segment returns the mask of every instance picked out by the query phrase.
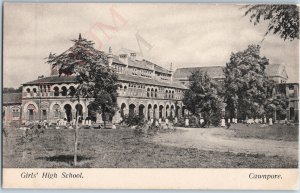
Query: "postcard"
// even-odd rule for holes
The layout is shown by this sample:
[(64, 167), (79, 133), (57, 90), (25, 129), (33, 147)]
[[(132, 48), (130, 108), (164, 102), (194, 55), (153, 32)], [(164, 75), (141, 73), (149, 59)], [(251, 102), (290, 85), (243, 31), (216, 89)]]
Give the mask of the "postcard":
[(299, 8), (297, 4), (224, 4), (182, 3), (6, 3), (3, 10), (3, 71), (2, 94), (2, 160), (3, 188), (76, 189), (208, 189), (255, 190), (298, 190), (299, 90)]

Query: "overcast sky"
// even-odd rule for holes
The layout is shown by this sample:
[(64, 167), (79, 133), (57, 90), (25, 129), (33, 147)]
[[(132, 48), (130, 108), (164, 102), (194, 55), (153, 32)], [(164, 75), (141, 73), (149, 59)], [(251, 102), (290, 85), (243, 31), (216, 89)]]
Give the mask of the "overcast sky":
[[(262, 54), (268, 58), (271, 63), (281, 63), (285, 65), (289, 76), (289, 82), (298, 82), (298, 54), (299, 50), (298, 39), (292, 42), (283, 40), (276, 36), (270, 35), (261, 43), (266, 29), (266, 23), (255, 26), (249, 22), (249, 18), (243, 16), (245, 10), (236, 5), (180, 4), (59, 4), (5, 4), (4, 15), (4, 87), (17, 87), (22, 83), (35, 79), (40, 75), (48, 76), (50, 72), (50, 66), (44, 62), (50, 52), (59, 54), (69, 48), (72, 44), (71, 39), (77, 38), (80, 32), (84, 38), (92, 40), (96, 43), (95, 47), (107, 52), (110, 45), (114, 53), (124, 48), (140, 52), (136, 34), (139, 33), (140, 44), (143, 53), (143, 57), (164, 67), (169, 68), (172, 62), (174, 69), (180, 67), (209, 66), (224, 66), (229, 60), (231, 53), (246, 49), (249, 44), (261, 44)], [(104, 29), (105, 34), (97, 26), (105, 24), (114, 27), (114, 22), (111, 10), (113, 10), (117, 30)], [(101, 46), (99, 40), (104, 44)], [(96, 35), (91, 35), (90, 31)]]

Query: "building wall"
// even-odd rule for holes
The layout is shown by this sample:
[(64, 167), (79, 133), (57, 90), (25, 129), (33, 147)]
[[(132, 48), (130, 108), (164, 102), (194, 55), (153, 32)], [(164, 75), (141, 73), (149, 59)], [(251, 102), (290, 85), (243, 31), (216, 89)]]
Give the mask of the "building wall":
[[(46, 120), (48, 122), (54, 123), (61, 119), (66, 119), (69, 123), (76, 117), (76, 113), (79, 113), (85, 119), (91, 116), (92, 112), (89, 110), (88, 106), (91, 100), (83, 98), (81, 98), (79, 104), (69, 91), (71, 87), (76, 87), (76, 85), (72, 83), (68, 84), (65, 83), (61, 84), (50, 84), (41, 86), (37, 85), (23, 86), (22, 110), (22, 122), (33, 121), (42, 121)], [(181, 100), (183, 96), (183, 90), (174, 88), (150, 85), (128, 82), (119, 82), (118, 95), (117, 101), (119, 109), (116, 113), (112, 120), (113, 123), (118, 123), (123, 119), (125, 115), (132, 113), (144, 115), (146, 119), (150, 120), (154, 118), (166, 118), (170, 116), (182, 116), (185, 111)], [(102, 122), (102, 117), (98, 114), (95, 116), (98, 122)], [(62, 92), (65, 90), (69, 92)]]
[(3, 119), (2, 118), (4, 126), (5, 125), (7, 124), (14, 123), (19, 124), (21, 119), (21, 105), (19, 104), (13, 104), (11, 105), (3, 105), (3, 111), (2, 113)]

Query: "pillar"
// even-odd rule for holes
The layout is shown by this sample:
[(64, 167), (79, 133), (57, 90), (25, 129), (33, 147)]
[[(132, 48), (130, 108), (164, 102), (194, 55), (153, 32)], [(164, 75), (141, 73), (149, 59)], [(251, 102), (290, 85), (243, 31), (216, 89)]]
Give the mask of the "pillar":
[(166, 117), (166, 107), (164, 106), (162, 110), (162, 118), (165, 119)]

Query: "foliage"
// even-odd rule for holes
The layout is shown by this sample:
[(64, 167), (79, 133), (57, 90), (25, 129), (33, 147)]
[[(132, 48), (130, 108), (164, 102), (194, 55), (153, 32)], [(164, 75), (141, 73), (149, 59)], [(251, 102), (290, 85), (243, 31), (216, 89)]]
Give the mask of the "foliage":
[(44, 132), (44, 128), (45, 130), (44, 126), (43, 126), (39, 124), (32, 124), (27, 127), (29, 128), (25, 130), (20, 142), (20, 145), (32, 142), (35, 138), (39, 138), (41, 134), (45, 133)]
[(210, 78), (206, 72), (196, 71), (195, 70), (189, 78), (190, 83), (189, 88), (184, 94), (183, 102), (186, 107), (193, 115), (198, 116), (203, 116), (205, 125), (209, 126), (212, 122), (215, 124), (221, 120), (221, 106), (221, 98), (220, 98), (217, 84), (212, 80)]
[(125, 124), (131, 127), (132, 126), (138, 126), (140, 127), (145, 125), (144, 116), (134, 114), (132, 115), (125, 115), (125, 117), (123, 121)]
[(231, 117), (236, 117), (240, 119), (244, 119), (262, 115), (263, 111), (263, 102), (267, 99), (268, 95), (268, 88), (269, 82), (265, 74), (265, 69), (269, 62), (267, 58), (260, 56), (260, 46), (256, 45), (250, 45), (246, 50), (231, 54), (230, 61), (226, 65), (224, 69), (225, 77), (225, 98), (227, 115)]
[(177, 123), (174, 123), (174, 126), (177, 127), (184, 127), (185, 125), (185, 121), (184, 117), (178, 117)]
[(226, 117), (229, 118), (238, 117), (236, 118), (244, 120), (247, 118), (263, 117), (265, 115), (269, 118), (273, 117), (276, 109), (277, 116), (280, 120), (285, 118), (285, 110), (288, 106), (288, 100), (285, 94), (285, 85), (279, 85), (266, 77), (265, 71), (266, 65), (269, 65), (268, 59), (260, 56), (260, 46), (250, 45), (246, 50), (235, 53), (232, 54), (230, 60), (226, 65), (224, 70), (225, 76), (225, 100), (227, 104), (226, 109)]
[(79, 34), (79, 39), (71, 40), (75, 43), (73, 46), (63, 53), (59, 55), (54, 54), (50, 54), (47, 61), (54, 68), (58, 66), (60, 75), (76, 75), (76, 80), (79, 85), (76, 90), (75, 96), (78, 98), (81, 97), (89, 98), (92, 100), (89, 106), (92, 109), (101, 113), (104, 121), (104, 123), (112, 117), (117, 109), (117, 82), (118, 78), (116, 73), (110, 68), (108, 68), (108, 61), (107, 57), (104, 52), (96, 50), (93, 46), (94, 44), (93, 42), (83, 38)]
[(262, 20), (267, 20), (269, 21), (268, 26), (268, 28), (265, 34), (265, 36), (270, 33), (278, 34), (281, 38), (285, 40), (288, 39), (290, 40), (299, 39), (299, 10), (297, 5), (265, 5), (261, 4), (259, 5), (248, 5), (246, 6), (247, 10), (244, 15), (250, 15), (250, 22), (253, 22), (255, 26), (256, 25)]
[[(277, 90), (277, 94), (275, 97), (273, 91), (272, 94), (274, 95), (270, 95), (270, 97), (265, 101), (264, 105), (265, 113), (267, 118), (279, 119), (282, 120), (286, 118), (286, 110), (288, 107), (289, 101), (285, 94), (285, 86), (286, 85), (282, 84), (275, 85), (275, 83), (270, 83), (269, 88), (271, 90)], [(276, 112), (276, 117), (274, 117), (275, 115)]]
[(22, 86), (18, 87), (17, 89), (12, 87), (8, 87), (10, 88), (7, 87), (4, 87), (3, 89), (3, 93), (18, 93), (22, 92)]

